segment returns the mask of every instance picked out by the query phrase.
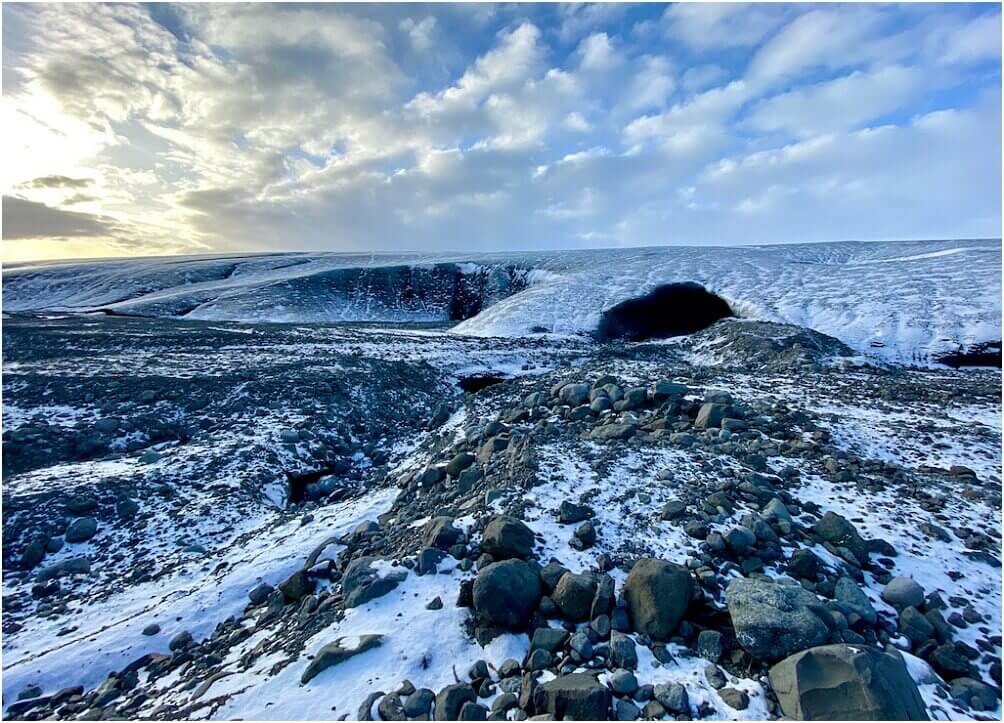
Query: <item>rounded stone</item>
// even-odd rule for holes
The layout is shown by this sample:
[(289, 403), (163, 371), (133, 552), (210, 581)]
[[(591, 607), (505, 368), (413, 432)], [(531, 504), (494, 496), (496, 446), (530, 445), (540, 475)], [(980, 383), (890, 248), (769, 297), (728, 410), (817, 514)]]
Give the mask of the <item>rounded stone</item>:
[(482, 569), (475, 580), (473, 588), (473, 600), (476, 613), (484, 621), (489, 624), (515, 630), (524, 627), (539, 604), (542, 592), (539, 576), (532, 566), (521, 560), (513, 559), (491, 564)]
[(628, 576), (624, 586), (624, 596), (628, 604), (633, 629), (638, 632), (645, 633), (658, 640), (665, 640), (671, 635), (685, 614), (691, 598), (693, 582), (689, 571), (684, 567), (654, 558), (642, 558), (636, 562)]

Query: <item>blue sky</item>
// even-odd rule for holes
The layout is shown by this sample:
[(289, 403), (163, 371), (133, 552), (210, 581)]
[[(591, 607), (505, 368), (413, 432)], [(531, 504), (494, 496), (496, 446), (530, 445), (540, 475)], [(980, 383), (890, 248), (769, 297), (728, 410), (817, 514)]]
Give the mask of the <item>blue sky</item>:
[(4, 259), (273, 250), (486, 250), (670, 244), (724, 244), (1001, 235), (1001, 22), (999, 5), (676, 4), (672, 5), (3, 5)]

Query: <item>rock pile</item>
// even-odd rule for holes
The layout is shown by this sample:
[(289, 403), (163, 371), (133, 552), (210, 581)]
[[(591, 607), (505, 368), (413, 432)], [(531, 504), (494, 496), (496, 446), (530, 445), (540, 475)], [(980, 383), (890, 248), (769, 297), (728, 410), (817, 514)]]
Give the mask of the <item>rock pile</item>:
[[(897, 649), (926, 660), (946, 684), (943, 693), (974, 710), (995, 708), (1001, 692), (981, 680), (975, 661), (994, 663), (999, 681), (998, 639), (987, 635), (979, 650), (958, 639), (955, 631), (978, 621), (971, 612), (948, 612), (949, 604), (908, 578), (894, 576), (896, 548), (860, 533), (854, 521), (798, 497), (801, 472), (766, 461), (784, 455), (835, 479), (862, 478), (862, 484), (889, 485), (903, 470), (840, 455), (824, 430), (788, 407), (747, 404), (725, 391), (705, 390), (667, 378), (631, 385), (605, 374), (538, 385), (519, 402), (428, 441), (428, 463), (393, 480), (401, 490), (393, 508), (379, 519), (320, 546), (300, 570), (278, 585), (251, 588), (243, 621), (226, 621), (206, 640), (176, 639), (169, 655), (151, 655), (114, 674), (94, 692), (64, 692), (11, 711), (60, 717), (133, 714), (142, 703), (136, 677), (140, 670), (152, 681), (182, 669), (187, 679), (212, 680), (226, 652), (257, 630), (280, 628), (285, 632), (248, 655), (250, 659), (295, 647), (351, 610), (379, 599), (412, 576), (436, 575), (446, 560), (459, 579), (456, 598), (427, 601), (430, 610), (453, 604), (470, 610), (470, 636), (482, 646), (507, 633), (525, 634), (530, 643), (526, 657), (493, 666), (483, 659), (438, 692), (404, 681), (391, 692), (373, 691), (356, 714), (362, 720), (684, 719), (733, 715), (756, 704), (768, 715), (801, 719), (924, 719), (925, 703)], [(671, 488), (675, 494), (651, 515), (693, 545), (665, 558), (646, 552), (644, 539), (606, 540), (604, 509), (585, 495), (534, 511), (523, 493), (541, 485), (538, 449), (555, 443), (584, 444), (601, 463), (647, 445), (697, 456), (711, 480), (697, 483), (660, 475), (652, 488)], [(303, 666), (300, 681), (308, 685), (322, 672), (383, 643), (387, 630), (351, 640), (334, 639)], [(702, 696), (683, 682), (661, 682), (641, 659), (669, 668), (683, 660), (700, 661)], [(593, 564), (563, 564), (561, 555), (548, 553), (537, 523), (544, 517), (572, 533), (564, 549)], [(871, 579), (882, 585), (881, 599), (896, 612), (872, 600), (867, 591)], [(652, 498), (648, 491), (634, 491), (632, 499)], [(336, 555), (324, 556), (334, 542), (340, 546)], [(508, 382), (491, 387), (501, 395)]]

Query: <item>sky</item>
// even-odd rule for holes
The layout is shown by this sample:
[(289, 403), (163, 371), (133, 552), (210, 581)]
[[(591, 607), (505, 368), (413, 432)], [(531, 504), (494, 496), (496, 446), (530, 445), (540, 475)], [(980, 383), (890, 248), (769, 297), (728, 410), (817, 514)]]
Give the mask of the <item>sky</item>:
[(3, 15), (3, 260), (262, 251), (483, 251), (682, 244), (702, 245), (886, 239), (996, 237), (1001, 235), (1001, 5), (643, 4), (126, 5), (4, 3)]

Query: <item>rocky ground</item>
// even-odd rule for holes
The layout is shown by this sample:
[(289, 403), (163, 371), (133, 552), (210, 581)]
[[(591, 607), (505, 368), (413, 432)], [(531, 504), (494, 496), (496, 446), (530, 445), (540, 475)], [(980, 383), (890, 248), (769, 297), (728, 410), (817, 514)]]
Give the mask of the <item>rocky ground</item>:
[(835, 340), (798, 327), (725, 320), (697, 334), (663, 343), (612, 345), (565, 339), (507, 340), (458, 338), (445, 330), (189, 323), (102, 317), (4, 320), (4, 707), (6, 718), (238, 718), (461, 719), (998, 718), (1001, 710), (1000, 371), (907, 368), (868, 365)]

